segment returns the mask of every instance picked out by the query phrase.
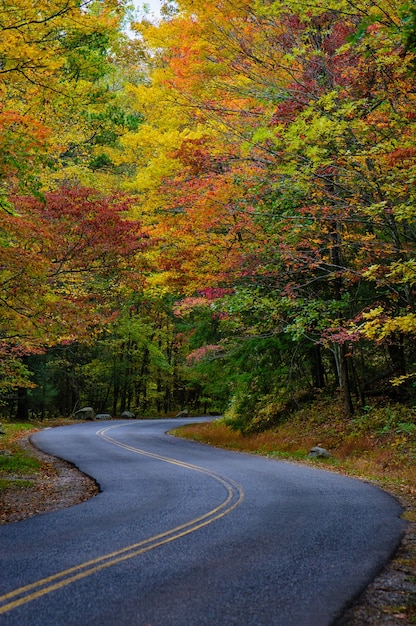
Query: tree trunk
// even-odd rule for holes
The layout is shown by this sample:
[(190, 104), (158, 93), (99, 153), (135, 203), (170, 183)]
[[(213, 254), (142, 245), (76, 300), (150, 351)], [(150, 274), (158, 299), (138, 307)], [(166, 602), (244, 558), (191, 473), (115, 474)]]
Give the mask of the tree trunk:
[(19, 422), (27, 422), (29, 419), (29, 407), (28, 392), (27, 388), (18, 388), (17, 395), (17, 405), (16, 420)]
[(351, 395), (350, 379), (348, 369), (348, 362), (346, 354), (347, 352), (345, 344), (334, 344), (334, 354), (336, 366), (339, 385), (342, 395), (345, 412), (347, 417), (351, 417), (353, 415), (354, 411)]
[[(341, 241), (340, 227), (337, 221), (332, 222), (332, 230), (331, 234), (332, 246), (330, 254), (336, 277), (334, 281), (334, 296), (335, 300), (340, 301), (342, 297), (343, 280), (341, 273), (342, 264)], [(354, 411), (351, 396), (350, 380), (348, 371), (347, 350), (344, 342), (337, 347), (339, 348), (337, 353), (338, 359), (338, 364), (339, 380), (340, 386), (343, 396), (344, 407), (347, 417), (352, 416)]]
[(324, 388), (325, 382), (325, 374), (321, 354), (321, 349), (319, 345), (314, 345), (309, 349), (309, 353), (311, 364), (311, 373), (312, 377), (313, 387), (317, 389), (320, 389)]
[(403, 335), (393, 336), (393, 342), (388, 345), (388, 351), (393, 367), (395, 374), (402, 375), (406, 375), (406, 363), (403, 342)]
[(345, 412), (347, 417), (351, 417), (354, 413), (354, 409), (352, 401), (351, 396), (350, 380), (348, 370), (348, 361), (346, 355), (346, 347), (344, 343), (340, 347), (340, 376), (341, 388), (343, 396), (343, 401)]

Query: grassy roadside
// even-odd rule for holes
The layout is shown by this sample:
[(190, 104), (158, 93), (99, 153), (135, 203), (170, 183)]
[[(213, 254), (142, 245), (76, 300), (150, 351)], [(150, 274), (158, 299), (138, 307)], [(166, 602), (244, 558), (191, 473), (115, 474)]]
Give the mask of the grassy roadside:
[(23, 436), (27, 436), (48, 425), (62, 425), (69, 422), (65, 420), (57, 420), (50, 423), (41, 422), (19, 423), (2, 423), (0, 430), (4, 432), (0, 436), (0, 493), (6, 491), (17, 491), (26, 490), (32, 488), (40, 475), (50, 472), (51, 470), (50, 464), (41, 461), (28, 451), (22, 449), (19, 445), (19, 441)]
[(13, 489), (17, 490), (29, 488), (34, 485), (33, 480), (41, 470), (42, 464), (28, 452), (22, 450), (18, 445), (18, 441), (23, 434), (29, 434), (37, 429), (31, 424), (14, 424), (3, 424), (2, 427), (4, 434), (0, 435), (0, 491), (9, 490)]

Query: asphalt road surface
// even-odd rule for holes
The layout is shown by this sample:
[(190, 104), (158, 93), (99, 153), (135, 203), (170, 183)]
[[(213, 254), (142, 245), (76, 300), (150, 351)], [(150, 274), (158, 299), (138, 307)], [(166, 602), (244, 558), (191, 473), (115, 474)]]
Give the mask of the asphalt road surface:
[(45, 430), (32, 437), (35, 445), (47, 452), (70, 461), (99, 482), (102, 492), (88, 502), (0, 527), (0, 626), (246, 626), (324, 626), (334, 624), (348, 604), (372, 580), (397, 547), (404, 528), (400, 505), (386, 493), (368, 484), (329, 472), (250, 455), (220, 450), (169, 436), (164, 432), (190, 420), (167, 420), (92, 422)]

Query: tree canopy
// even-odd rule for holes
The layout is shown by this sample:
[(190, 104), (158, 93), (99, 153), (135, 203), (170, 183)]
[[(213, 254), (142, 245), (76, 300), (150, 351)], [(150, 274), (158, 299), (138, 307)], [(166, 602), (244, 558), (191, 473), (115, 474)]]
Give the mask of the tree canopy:
[[(129, 40), (122, 32), (127, 6), (117, 1), (39, 3), (35, 10), (24, 1), (2, 8), (0, 141), (3, 148), (0, 166), (2, 182), (2, 300), (4, 379), (22, 385), (22, 357), (63, 344), (91, 344), (89, 372), (107, 391), (99, 402), (109, 404), (115, 414), (126, 407), (141, 411), (170, 412), (187, 404), (197, 410), (227, 410), (244, 429), (278, 420), (298, 402), (325, 389), (340, 390), (348, 416), (372, 394), (400, 392), (403, 401), (412, 401), (415, 366), (416, 197), (415, 14), (411, 4), (369, 0), (305, 3), (234, 0), (207, 4), (198, 0), (166, 1), (157, 24), (145, 18), (134, 23), (136, 37)], [(118, 363), (110, 366), (108, 346), (117, 346)]]

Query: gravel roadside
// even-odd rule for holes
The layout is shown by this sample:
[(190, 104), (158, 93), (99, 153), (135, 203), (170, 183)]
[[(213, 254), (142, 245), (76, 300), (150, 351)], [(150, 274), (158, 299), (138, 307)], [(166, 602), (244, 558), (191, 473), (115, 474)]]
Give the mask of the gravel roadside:
[(94, 480), (78, 471), (74, 466), (67, 462), (48, 455), (35, 448), (30, 442), (30, 435), (25, 435), (19, 441), (19, 446), (33, 454), (44, 464), (41, 472), (24, 478), (32, 482), (32, 487), (13, 489), (6, 489), (0, 493), (0, 524), (11, 523), (42, 513), (68, 507), (91, 498), (99, 492), (99, 488)]

